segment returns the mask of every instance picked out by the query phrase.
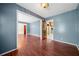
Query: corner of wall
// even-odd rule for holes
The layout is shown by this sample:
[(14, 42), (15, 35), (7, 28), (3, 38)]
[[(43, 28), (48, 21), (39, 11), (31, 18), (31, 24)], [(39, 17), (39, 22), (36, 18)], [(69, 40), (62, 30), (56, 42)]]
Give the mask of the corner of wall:
[(79, 3), (76, 9), (77, 10), (79, 10)]

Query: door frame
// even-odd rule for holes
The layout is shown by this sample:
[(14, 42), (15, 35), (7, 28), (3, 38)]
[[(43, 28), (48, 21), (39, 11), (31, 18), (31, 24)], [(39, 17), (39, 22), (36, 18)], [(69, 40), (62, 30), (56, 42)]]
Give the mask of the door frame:
[[(20, 23), (26, 25), (26, 35), (27, 33), (27, 23), (26, 22), (18, 21), (17, 22), (17, 49), (18, 47), (18, 23)], [(23, 31), (24, 31), (24, 30), (23, 29)]]

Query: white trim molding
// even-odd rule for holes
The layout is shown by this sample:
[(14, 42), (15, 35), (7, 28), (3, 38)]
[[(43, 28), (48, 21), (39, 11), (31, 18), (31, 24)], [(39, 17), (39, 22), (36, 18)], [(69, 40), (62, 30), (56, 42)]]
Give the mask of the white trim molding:
[(27, 33), (27, 35), (30, 35), (30, 33)]
[(79, 51), (79, 48), (78, 49)]
[(1, 56), (2, 56), (11, 52), (16, 50), (18, 49), (13, 49), (11, 50), (10, 50), (1, 54), (0, 55)]
[(63, 43), (66, 43), (67, 44), (76, 46), (78, 49), (78, 45), (76, 44), (71, 43), (63, 41), (57, 40), (53, 40), (56, 41)]
[(34, 34), (30, 34), (30, 35), (38, 37), (40, 37), (40, 35)]
[(77, 45), (78, 51), (79, 49), (79, 45)]
[(78, 49), (79, 51), (79, 48)]

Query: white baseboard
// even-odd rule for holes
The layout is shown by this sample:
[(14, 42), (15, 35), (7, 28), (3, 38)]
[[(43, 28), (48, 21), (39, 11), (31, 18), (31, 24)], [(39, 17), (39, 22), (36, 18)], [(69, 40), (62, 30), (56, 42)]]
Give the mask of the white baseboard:
[(27, 35), (30, 35), (30, 33), (27, 33)]
[(34, 34), (29, 34), (37, 37), (40, 37), (40, 35)]
[(79, 45), (77, 45), (78, 49), (79, 51)]
[(13, 49), (11, 50), (10, 50), (1, 54), (0, 55), (1, 56), (2, 56), (11, 52), (16, 50), (17, 49)]
[(56, 41), (63, 43), (66, 43), (67, 44), (76, 46), (78, 49), (78, 45), (76, 44), (71, 43), (58, 40), (53, 40)]
[(78, 49), (79, 51), (79, 48)]

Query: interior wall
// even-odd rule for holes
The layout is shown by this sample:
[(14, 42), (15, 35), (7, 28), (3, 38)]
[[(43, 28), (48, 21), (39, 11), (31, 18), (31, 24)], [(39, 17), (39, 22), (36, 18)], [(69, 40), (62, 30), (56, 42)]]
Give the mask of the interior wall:
[[(76, 44), (77, 46), (78, 42), (78, 37), (79, 39), (78, 34), (77, 28), (78, 22), (79, 17), (78, 16), (79, 14), (77, 14), (77, 10), (72, 10), (74, 11), (70, 11), (56, 16), (54, 16), (50, 19), (53, 19), (55, 24), (54, 28), (55, 26), (54, 31), (54, 39), (60, 41), (69, 43)], [(79, 11), (78, 10), (78, 12), (79, 12)]]
[(35, 21), (37, 22), (30, 23), (30, 34), (35, 36), (39, 36), (40, 38), (40, 21)]
[(27, 27), (26, 28), (27, 34), (30, 34), (30, 23), (27, 23)]
[(5, 4), (3, 3), (1, 4), (0, 2), (0, 54), (1, 54), (10, 50), (15, 49), (16, 49), (16, 6), (13, 2), (13, 4), (8, 3), (10, 4), (6, 3)]
[(78, 3), (77, 12), (77, 36), (78, 38), (77, 39), (77, 44), (79, 49), (79, 5)]

